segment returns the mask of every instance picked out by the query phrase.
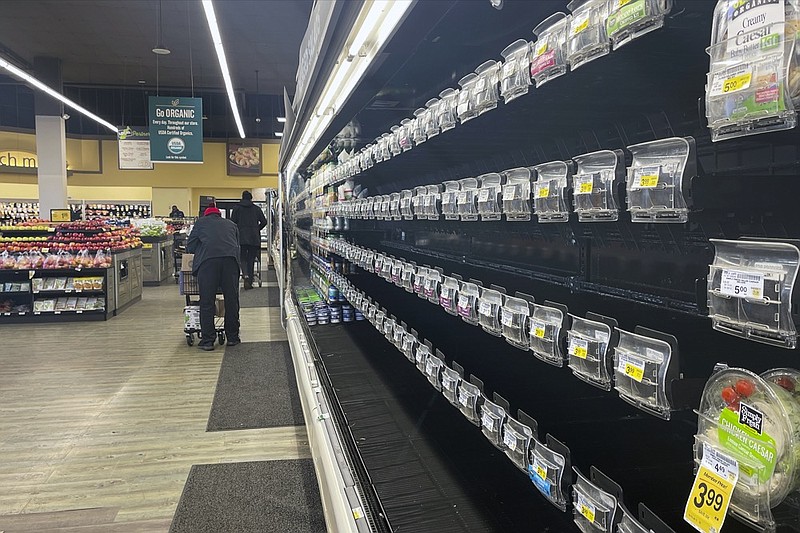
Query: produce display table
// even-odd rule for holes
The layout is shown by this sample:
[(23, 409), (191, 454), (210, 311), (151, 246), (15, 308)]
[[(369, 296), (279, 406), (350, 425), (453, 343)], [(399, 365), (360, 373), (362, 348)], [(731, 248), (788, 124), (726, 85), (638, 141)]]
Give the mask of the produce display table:
[(142, 241), (143, 281), (145, 286), (158, 286), (168, 279), (172, 273), (174, 259), (173, 254), (174, 245), (172, 236), (168, 235), (154, 237), (142, 236)]

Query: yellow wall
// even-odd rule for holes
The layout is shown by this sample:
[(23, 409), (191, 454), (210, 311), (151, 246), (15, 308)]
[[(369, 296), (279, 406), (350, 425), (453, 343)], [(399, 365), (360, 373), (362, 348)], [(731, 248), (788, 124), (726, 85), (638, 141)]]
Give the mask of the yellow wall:
[[(155, 215), (166, 215), (173, 204), (177, 205), (188, 214), (196, 210), (201, 195), (210, 195), (222, 198), (240, 198), (242, 191), (246, 189), (278, 187), (278, 143), (262, 143), (262, 175), (254, 177), (227, 176), (226, 165), (226, 144), (222, 142), (204, 142), (204, 164), (155, 164), (152, 171), (119, 171), (117, 155), (117, 142), (113, 140), (89, 140), (67, 139), (69, 169), (73, 172), (68, 178), (68, 193), (71, 199), (106, 200), (152, 200)], [(37, 179), (34, 174), (0, 173), (0, 199), (38, 199)], [(35, 134), (0, 132), (0, 149), (23, 150), (35, 152)]]

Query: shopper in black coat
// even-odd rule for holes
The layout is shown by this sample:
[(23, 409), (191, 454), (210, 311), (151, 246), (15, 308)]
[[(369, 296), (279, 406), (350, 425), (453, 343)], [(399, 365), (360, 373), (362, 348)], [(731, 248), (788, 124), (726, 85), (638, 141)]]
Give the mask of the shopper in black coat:
[(208, 351), (213, 350), (216, 336), (214, 321), (217, 288), (221, 288), (223, 294), (225, 307), (224, 326), (228, 346), (234, 346), (240, 343), (239, 300), (239, 235), (237, 226), (229, 220), (222, 218), (219, 210), (214, 205), (205, 210), (204, 216), (197, 220), (188, 239), (186, 252), (194, 254), (192, 273), (197, 276), (200, 299), (201, 340), (198, 348)]
[(268, 224), (262, 209), (252, 202), (252, 195), (250, 191), (243, 191), (242, 200), (238, 203), (231, 216), (231, 220), (238, 226), (241, 249), (241, 264), (243, 280), (245, 289), (252, 289), (256, 256), (261, 253), (261, 230)]

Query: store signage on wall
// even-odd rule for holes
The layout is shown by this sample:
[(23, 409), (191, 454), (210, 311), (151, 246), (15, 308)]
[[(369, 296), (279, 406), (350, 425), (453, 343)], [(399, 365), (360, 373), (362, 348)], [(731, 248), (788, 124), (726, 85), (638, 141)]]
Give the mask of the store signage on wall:
[(228, 142), (226, 151), (227, 155), (227, 174), (230, 176), (258, 176), (262, 174), (261, 157), (261, 142)]
[(153, 170), (153, 165), (150, 159), (150, 134), (147, 128), (127, 126), (119, 131), (118, 136), (118, 165), (120, 170)]
[(203, 150), (202, 99), (198, 98), (170, 97), (157, 97), (150, 96), (149, 104), (150, 161), (165, 163), (203, 163)]
[(34, 153), (16, 150), (4, 150), (0, 152), (0, 169), (7, 171), (12, 171), (22, 169), (34, 169), (38, 168), (38, 162), (37, 155)]

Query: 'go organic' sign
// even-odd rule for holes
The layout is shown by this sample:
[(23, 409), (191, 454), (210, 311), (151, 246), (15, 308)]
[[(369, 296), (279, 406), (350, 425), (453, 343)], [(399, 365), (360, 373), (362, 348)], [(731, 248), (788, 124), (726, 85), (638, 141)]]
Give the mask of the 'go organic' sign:
[(150, 158), (152, 162), (169, 163), (203, 163), (202, 99), (198, 98), (168, 97), (149, 97)]

